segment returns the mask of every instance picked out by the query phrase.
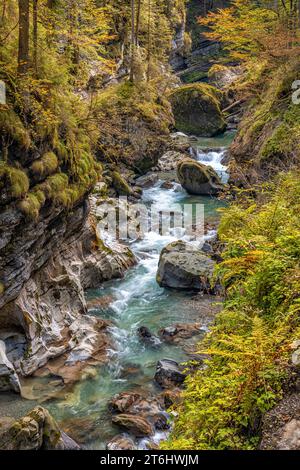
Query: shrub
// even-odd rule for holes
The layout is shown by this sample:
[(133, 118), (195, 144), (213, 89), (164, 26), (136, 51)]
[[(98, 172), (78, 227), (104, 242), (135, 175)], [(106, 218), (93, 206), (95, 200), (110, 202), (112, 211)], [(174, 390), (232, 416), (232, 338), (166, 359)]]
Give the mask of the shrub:
[(262, 415), (273, 406), (282, 395), (282, 384), (290, 354), (290, 343), (300, 336), (300, 262), (300, 224), (298, 215), (300, 195), (300, 172), (296, 171), (282, 176), (272, 185), (262, 189), (260, 198), (256, 201), (246, 198), (233, 204), (223, 215), (219, 229), (219, 237), (225, 245), (224, 260), (217, 268), (216, 274), (221, 280), (227, 292), (223, 310), (216, 320), (215, 326), (199, 346), (199, 352), (208, 354), (210, 358), (205, 367), (189, 375), (183, 395), (183, 405), (178, 409), (179, 416), (170, 440), (161, 447), (168, 449), (254, 449), (259, 441), (259, 426)]

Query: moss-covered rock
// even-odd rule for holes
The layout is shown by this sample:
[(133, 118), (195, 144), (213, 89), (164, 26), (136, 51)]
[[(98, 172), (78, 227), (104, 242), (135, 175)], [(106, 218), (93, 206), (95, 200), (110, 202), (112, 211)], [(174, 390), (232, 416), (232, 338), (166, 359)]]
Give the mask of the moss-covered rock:
[(60, 430), (56, 422), (47, 410), (41, 407), (37, 407), (24, 417), (12, 423), (8, 422), (5, 426), (0, 426), (0, 449), (4, 450), (78, 450), (79, 446), (68, 436)]
[(178, 179), (183, 187), (189, 194), (200, 195), (206, 195), (217, 194), (223, 187), (222, 183), (219, 176), (212, 167), (203, 164), (192, 159), (186, 159), (178, 164), (177, 171)]
[(231, 158), (230, 168), (231, 181), (239, 185), (245, 185), (269, 178), (280, 171), (285, 171), (295, 165), (299, 165), (300, 125), (300, 105), (292, 101), (293, 83), (298, 78), (299, 68), (299, 58), (272, 71), (266, 66), (260, 68), (252, 78), (249, 71), (237, 84), (237, 91), (242, 97), (245, 89), (252, 90), (253, 94), (245, 106), (244, 115), (240, 123), (237, 135), (230, 149)]
[(170, 99), (172, 106), (175, 119), (175, 125), (178, 130), (185, 133), (208, 137), (218, 135), (226, 130), (226, 124), (221, 109), (221, 105), (222, 93), (210, 85), (199, 83), (197, 84), (185, 85), (174, 90), (170, 95)]
[(115, 171), (113, 171), (111, 177), (112, 175), (112, 181), (113, 187), (116, 191), (119, 196), (128, 196), (132, 194), (132, 190), (131, 188), (119, 172)]
[(123, 164), (132, 169), (137, 173), (144, 174), (155, 165), (167, 147), (170, 127), (174, 124), (170, 103), (165, 97), (160, 95), (156, 88), (146, 83), (133, 84), (125, 82), (114, 86), (110, 87), (98, 96), (97, 109), (97, 118), (101, 131), (97, 146), (97, 155), (100, 161), (111, 163)]

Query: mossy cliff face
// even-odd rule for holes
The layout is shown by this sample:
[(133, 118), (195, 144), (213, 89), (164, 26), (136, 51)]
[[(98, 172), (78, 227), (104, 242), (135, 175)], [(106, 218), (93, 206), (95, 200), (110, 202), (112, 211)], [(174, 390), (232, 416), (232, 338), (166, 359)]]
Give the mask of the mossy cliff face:
[(134, 85), (129, 82), (124, 83), (111, 87), (99, 96), (97, 103), (97, 119), (101, 132), (97, 145), (97, 156), (100, 162), (107, 162), (122, 163), (138, 173), (145, 173), (157, 163), (159, 157), (163, 154), (167, 144), (170, 128), (173, 123), (172, 111), (169, 102), (151, 85), (144, 83)]
[(280, 171), (285, 171), (299, 164), (300, 126), (300, 105), (293, 102), (292, 96), (294, 92), (292, 86), (293, 82), (298, 79), (299, 69), (299, 59), (294, 59), (287, 65), (279, 67), (275, 70), (271, 70), (261, 65), (253, 76), (249, 73), (243, 78), (237, 86), (237, 90), (242, 96), (246, 91), (249, 98), (245, 109), (245, 113), (240, 123), (238, 134), (231, 148), (231, 154), (233, 158), (230, 164), (232, 182), (243, 185), (267, 179)]
[(177, 130), (198, 136), (204, 136), (208, 137), (217, 135), (225, 131), (226, 125), (224, 118), (221, 111), (221, 105), (222, 93), (213, 87), (206, 84), (193, 84), (183, 86), (174, 90), (169, 97), (171, 102)]

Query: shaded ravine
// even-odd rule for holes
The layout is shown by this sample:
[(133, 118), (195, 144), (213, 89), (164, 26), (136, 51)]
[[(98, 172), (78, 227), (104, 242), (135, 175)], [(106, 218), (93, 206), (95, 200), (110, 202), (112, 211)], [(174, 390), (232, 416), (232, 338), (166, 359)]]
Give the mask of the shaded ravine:
[[(151, 232), (142, 240), (130, 244), (138, 260), (137, 266), (130, 270), (123, 279), (112, 281), (98, 288), (87, 292), (87, 300), (102, 298), (102, 308), (89, 311), (94, 315), (111, 320), (114, 324), (109, 328), (113, 339), (113, 349), (109, 351), (109, 361), (107, 365), (87, 370), (87, 378), (76, 385), (68, 394), (44, 403), (63, 428), (68, 431), (73, 438), (83, 442), (85, 448), (96, 449), (104, 449), (108, 441), (120, 431), (111, 424), (111, 418), (106, 405), (112, 396), (123, 391), (140, 390), (156, 394), (160, 392), (153, 381), (157, 361), (163, 358), (168, 358), (183, 362), (189, 359), (193, 344), (199, 340), (199, 336), (178, 345), (162, 343), (153, 349), (141, 342), (137, 334), (137, 329), (142, 326), (147, 326), (155, 335), (160, 328), (171, 326), (176, 323), (201, 323), (202, 335), (206, 332), (214, 316), (213, 298), (200, 296), (194, 293), (173, 291), (160, 288), (156, 282), (156, 274), (160, 252), (169, 242), (184, 237), (182, 233), (176, 233), (163, 236)], [(154, 187), (144, 190), (143, 201), (147, 204), (154, 204), (156, 209), (170, 211), (173, 204), (202, 203), (205, 207), (205, 221), (213, 224), (218, 217), (217, 209), (224, 206), (224, 202), (208, 197), (190, 196), (177, 185), (170, 189), (163, 189), (161, 179)], [(220, 147), (227, 145), (227, 136), (215, 139), (205, 139), (205, 147), (211, 151), (203, 150), (203, 140), (192, 144), (197, 151), (197, 159), (203, 163), (213, 166), (226, 183), (226, 168), (221, 163), (225, 150)], [(166, 436), (159, 431), (151, 441), (157, 442)], [(139, 448), (145, 448), (148, 440), (139, 440)], [(15, 406), (25, 407), (24, 400), (18, 400)], [(2, 397), (0, 403), (6, 406)], [(211, 236), (213, 232), (208, 232), (207, 237)]]

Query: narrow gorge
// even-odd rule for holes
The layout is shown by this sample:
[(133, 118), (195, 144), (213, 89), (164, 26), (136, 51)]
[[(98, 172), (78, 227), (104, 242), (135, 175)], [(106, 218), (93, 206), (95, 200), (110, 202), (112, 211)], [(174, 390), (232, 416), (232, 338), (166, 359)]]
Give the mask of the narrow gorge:
[(271, 450), (298, 450), (300, 414), (299, 305), (299, 135), (300, 117), (297, 91), (300, 13), (297, 2), (274, 4), (250, 1), (142, 0), (3, 1), (0, 29), (0, 450)]

